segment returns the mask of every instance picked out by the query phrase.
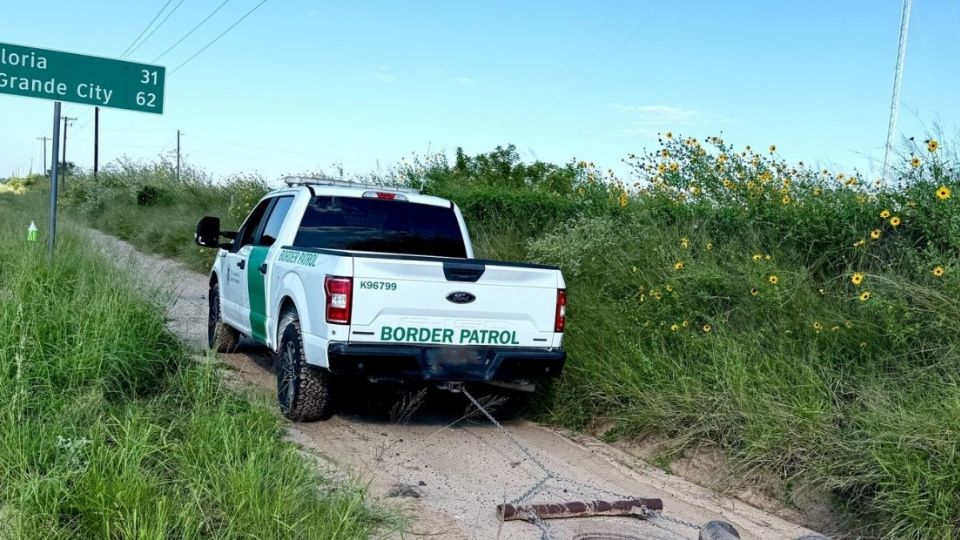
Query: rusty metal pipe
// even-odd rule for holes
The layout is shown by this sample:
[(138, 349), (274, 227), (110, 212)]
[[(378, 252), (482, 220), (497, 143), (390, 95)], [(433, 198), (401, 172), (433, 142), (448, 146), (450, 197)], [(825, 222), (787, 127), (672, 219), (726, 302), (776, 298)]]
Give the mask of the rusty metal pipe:
[(636, 515), (638, 509), (644, 507), (649, 510), (659, 511), (663, 509), (663, 503), (661, 499), (655, 498), (649, 499), (641, 498), (608, 502), (608, 501), (551, 503), (523, 505), (505, 504), (497, 505), (496, 509), (498, 518), (503, 521), (542, 519), (554, 519), (597, 516), (615, 516)]

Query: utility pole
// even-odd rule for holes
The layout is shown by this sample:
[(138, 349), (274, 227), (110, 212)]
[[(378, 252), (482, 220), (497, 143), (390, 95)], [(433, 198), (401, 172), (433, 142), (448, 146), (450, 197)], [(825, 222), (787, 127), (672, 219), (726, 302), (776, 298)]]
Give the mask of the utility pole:
[(95, 116), (94, 121), (95, 125), (94, 142), (94, 151), (93, 172), (94, 180), (96, 180), (98, 175), (99, 155), (99, 112), (100, 108), (95, 106)]
[(177, 153), (176, 174), (176, 178), (177, 182), (180, 182), (181, 174), (181, 132), (178, 128), (177, 133)]
[(43, 173), (45, 176), (47, 169), (47, 141), (51, 139), (45, 136), (37, 138), (37, 140), (43, 140)]
[(76, 120), (76, 116), (72, 118), (64, 116), (63, 118), (63, 142), (62, 157), (63, 177), (61, 180), (63, 191), (66, 192), (66, 179), (68, 172), (66, 156), (67, 158), (67, 129), (70, 123)]
[(883, 166), (883, 180), (889, 183), (888, 170), (890, 155), (893, 148), (896, 131), (896, 127), (899, 103), (899, 96), (906, 50), (910, 15), (912, 0), (904, 0), (902, 9), (901, 22), (897, 59), (895, 71), (893, 92), (892, 96), (887, 138)]

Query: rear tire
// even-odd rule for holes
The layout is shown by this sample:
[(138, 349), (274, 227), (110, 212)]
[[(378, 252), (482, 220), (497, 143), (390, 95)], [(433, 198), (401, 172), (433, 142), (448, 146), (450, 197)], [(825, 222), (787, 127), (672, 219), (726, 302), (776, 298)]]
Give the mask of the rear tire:
[(211, 285), (208, 295), (209, 312), (208, 313), (208, 345), (210, 349), (215, 352), (226, 353), (232, 353), (237, 349), (240, 338), (239, 332), (222, 321), (219, 290), (219, 284), (216, 282)]
[(276, 366), (278, 401), (281, 412), (285, 417), (295, 422), (323, 420), (327, 419), (332, 415), (334, 408), (331, 384), (333, 376), (327, 371), (312, 367), (306, 361), (302, 339), (301, 326), (297, 314), (294, 310), (287, 310), (281, 317), (278, 333), (280, 337)]

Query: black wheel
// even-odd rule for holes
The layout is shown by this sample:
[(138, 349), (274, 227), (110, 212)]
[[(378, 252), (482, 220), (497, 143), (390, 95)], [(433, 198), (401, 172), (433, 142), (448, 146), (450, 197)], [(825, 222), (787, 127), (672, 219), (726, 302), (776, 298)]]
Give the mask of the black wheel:
[(293, 421), (315, 421), (329, 418), (333, 412), (333, 403), (331, 385), (332, 375), (327, 371), (309, 366), (306, 361), (303, 345), (300, 322), (295, 311), (289, 310), (281, 316), (279, 331), (280, 338), (276, 366), (278, 401), (281, 412), (285, 417)]
[(238, 331), (222, 322), (220, 302), (219, 289), (219, 283), (213, 283), (210, 288), (208, 296), (209, 307), (208, 316), (208, 345), (210, 349), (216, 352), (232, 353), (236, 350), (240, 339), (240, 335)]

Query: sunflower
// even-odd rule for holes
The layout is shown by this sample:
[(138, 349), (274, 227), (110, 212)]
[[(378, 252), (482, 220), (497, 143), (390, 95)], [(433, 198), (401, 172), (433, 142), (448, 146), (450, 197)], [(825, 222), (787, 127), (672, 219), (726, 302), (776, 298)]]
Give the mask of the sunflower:
[(724, 179), (722, 183), (723, 187), (727, 189), (732, 189), (733, 187), (733, 183), (728, 179)]
[(891, 211), (886, 209), (880, 212), (880, 218), (885, 220), (891, 216)]
[(814, 187), (813, 194), (815, 196), (819, 196), (822, 194), (822, 190), (820, 187), (816, 187), (815, 189)]
[(674, 270), (678, 271), (683, 270), (685, 266), (683, 261), (677, 261), (673, 266)]
[(673, 290), (673, 289), (672, 285), (667, 284), (665, 287), (665, 288), (668, 292), (672, 292)]
[(671, 140), (673, 139), (673, 135), (671, 131), (667, 131), (665, 134), (665, 138), (669, 140)]
[(899, 226), (901, 223), (901, 218), (898, 216), (893, 216), (890, 220), (889, 222), (891, 226), (895, 228)]
[(706, 244), (706, 248), (709, 252), (710, 251), (713, 249), (713, 244), (709, 242)]
[(870, 235), (871, 239), (876, 240), (880, 238), (882, 233), (880, 229), (875, 229), (871, 231)]
[(754, 262), (758, 262), (762, 260), (762, 254), (755, 254), (751, 257)]
[(835, 325), (831, 327), (831, 331), (834, 332), (838, 331), (840, 328), (839, 326)]
[(625, 191), (620, 193), (619, 200), (619, 206), (622, 208), (626, 207), (628, 203), (628, 195)]
[(684, 328), (688, 327), (688, 322), (689, 321), (685, 320), (681, 323)]
[(662, 293), (656, 290), (652, 290), (650, 294), (655, 300), (659, 301), (662, 297)]
[(945, 271), (943, 267), (938, 265), (933, 269), (932, 274), (936, 277), (942, 277), (945, 273)]
[(668, 149), (663, 149), (661, 152), (661, 156), (665, 158), (670, 157), (670, 153)]
[(768, 277), (768, 281), (773, 285), (777, 285), (777, 284), (779, 280), (778, 276), (774, 274), (775, 275), (771, 275)]
[(860, 247), (864, 245), (866, 243), (864, 239), (861, 239), (859, 240), (853, 244), (853, 247)]
[(776, 145), (770, 145), (769, 150), (770, 153), (772, 153), (776, 152)]
[(675, 323), (671, 325), (670, 330), (674, 332), (679, 331), (679, 325), (675, 324)]
[(813, 328), (816, 333), (820, 333), (821, 332), (823, 328), (822, 324), (818, 321), (813, 322)]
[(680, 247), (684, 249), (687, 249), (689, 245), (689, 241), (687, 237), (682, 237), (680, 240)]
[(781, 200), (782, 204), (784, 205), (788, 205), (791, 203), (791, 199), (788, 195), (784, 195)]
[(936, 195), (938, 199), (943, 200), (949, 199), (951, 196), (951, 191), (949, 187), (945, 186), (941, 186), (936, 190)]
[(935, 139), (930, 139), (926, 141), (928, 151), (932, 153), (937, 151), (939, 147), (939, 142)]
[(702, 328), (703, 332), (705, 333), (709, 333), (713, 330), (712, 329), (711, 325), (707, 324), (704, 324)]
[(755, 288), (751, 288), (750, 292), (752, 296), (757, 296), (759, 295), (759, 291), (758, 288), (754, 287)]
[(911, 166), (914, 168), (919, 168), (921, 164), (921, 160), (917, 157), (913, 157), (911, 160)]
[(854, 285), (858, 286), (862, 284), (864, 280), (864, 274), (860, 272), (854, 272), (851, 276), (851, 281)]
[(869, 300), (872, 294), (868, 291), (864, 291), (858, 297), (861, 302), (865, 302)]

